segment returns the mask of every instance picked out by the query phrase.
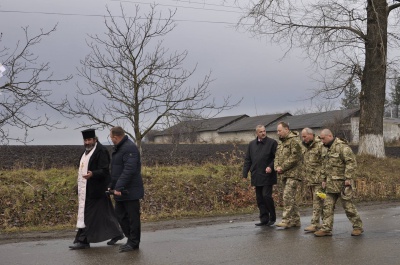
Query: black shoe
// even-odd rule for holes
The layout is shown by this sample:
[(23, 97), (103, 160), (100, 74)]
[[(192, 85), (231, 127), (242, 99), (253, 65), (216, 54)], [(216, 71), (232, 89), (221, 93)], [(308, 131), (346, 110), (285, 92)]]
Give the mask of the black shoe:
[(69, 246), (69, 247), (71, 250), (86, 249), (90, 248), (90, 244), (87, 243), (87, 244), (79, 242), (77, 243), (72, 244), (74, 245)]
[(269, 226), (273, 226), (275, 223), (275, 221), (270, 221), (265, 225)]
[(267, 220), (266, 222), (262, 222), (254, 224), (257, 226), (267, 226), (269, 222)]
[(139, 244), (131, 245), (127, 243), (128, 244), (125, 244), (121, 246), (120, 246), (119, 250), (120, 254), (122, 252), (127, 252), (132, 251), (139, 248)]
[(122, 235), (115, 237), (111, 239), (111, 240), (107, 242), (107, 245), (113, 245), (118, 241), (123, 239), (125, 237)]

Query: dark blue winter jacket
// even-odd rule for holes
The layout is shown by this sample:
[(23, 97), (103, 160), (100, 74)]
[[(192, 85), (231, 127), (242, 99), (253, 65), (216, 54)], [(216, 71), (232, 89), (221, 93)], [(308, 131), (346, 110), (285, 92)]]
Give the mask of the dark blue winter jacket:
[(143, 183), (141, 175), (141, 163), (140, 154), (138, 149), (136, 145), (125, 135), (124, 138), (115, 146), (112, 154), (111, 165), (111, 182), (109, 187), (114, 190), (122, 192), (122, 196), (114, 196), (116, 201), (137, 200), (143, 198), (144, 194), (144, 190)]

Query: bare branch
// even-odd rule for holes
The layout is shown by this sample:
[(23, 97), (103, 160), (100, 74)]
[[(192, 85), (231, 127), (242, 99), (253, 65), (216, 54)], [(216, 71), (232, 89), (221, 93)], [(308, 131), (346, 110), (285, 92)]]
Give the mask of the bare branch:
[(399, 12), (394, 14), (398, 17), (389, 19), (389, 13), (400, 6), (398, 3), (389, 6), (386, 0), (349, 1), (345, 0), (285, 1), (281, 0), (259, 0), (245, 8), (245, 15), (240, 19), (238, 26), (250, 21), (252, 25), (248, 28), (255, 35), (268, 37), (272, 42), (287, 46), (284, 56), (294, 48), (301, 48), (305, 56), (315, 68), (313, 78), (320, 82), (320, 86), (314, 91), (312, 98), (323, 95), (327, 98), (337, 98), (353, 84), (357, 83), (361, 84), (360, 99), (360, 153), (368, 153), (380, 157), (384, 156), (383, 139), (382, 135), (383, 127), (383, 119), (387, 73), (392, 73), (398, 67), (396, 58), (388, 62), (388, 48), (398, 49), (400, 37), (399, 32), (396, 28), (399, 21)]
[[(48, 31), (41, 31), (38, 35), (31, 37), (28, 31), (28, 27), (22, 28), (24, 35), (24, 40), (17, 42), (13, 49), (5, 47), (0, 50), (0, 60), (4, 60), (3, 64), (6, 68), (5, 76), (6, 82), (0, 86), (0, 138), (1, 142), (6, 143), (10, 141), (17, 141), (23, 143), (29, 142), (28, 138), (28, 130), (33, 128), (44, 127), (50, 130), (56, 128), (60, 128), (60, 122), (56, 121), (51, 121), (46, 114), (36, 116), (29, 111), (32, 109), (39, 109), (44, 107), (59, 111), (66, 107), (67, 101), (56, 102), (49, 99), (52, 93), (51, 84), (57, 84), (71, 80), (71, 75), (61, 79), (53, 77), (53, 73), (49, 73), (50, 69), (49, 63), (39, 63), (39, 56), (34, 54), (31, 50), (36, 46), (40, 44), (43, 38), (48, 36), (57, 30), (55, 26)], [(24, 135), (13, 137), (9, 134), (8, 128), (15, 127), (25, 131)]]
[(108, 15), (105, 19), (106, 30), (104, 35), (91, 35), (86, 43), (92, 51), (81, 62), (82, 67), (78, 71), (87, 84), (78, 86), (78, 95), (75, 99), (76, 103), (69, 111), (77, 116), (85, 116), (91, 120), (92, 124), (80, 124), (84, 126), (108, 127), (125, 124), (124, 128), (131, 137), (140, 145), (143, 138), (154, 128), (165, 123), (173, 117), (181, 117), (191, 113), (206, 117), (236, 106), (238, 102), (231, 105), (229, 96), (221, 102), (217, 102), (212, 98), (208, 87), (212, 81), (211, 73), (207, 74), (197, 85), (191, 85), (193, 76), (196, 71), (196, 66), (192, 69), (185, 69), (183, 65), (188, 53), (187, 51), (179, 52), (172, 52), (163, 45), (163, 38), (175, 28), (173, 17), (176, 11), (171, 11), (165, 16), (161, 13), (156, 12), (156, 6), (153, 5), (148, 13), (142, 14), (138, 5), (135, 10), (136, 14), (132, 17), (126, 16), (121, 5), (121, 16), (115, 16), (108, 10)]

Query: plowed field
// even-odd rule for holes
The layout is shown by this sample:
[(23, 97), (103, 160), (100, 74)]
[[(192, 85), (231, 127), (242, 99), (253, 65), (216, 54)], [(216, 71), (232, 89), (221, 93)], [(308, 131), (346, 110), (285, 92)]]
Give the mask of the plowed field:
[[(143, 146), (142, 164), (147, 166), (160, 165), (175, 165), (187, 163), (198, 165), (207, 162), (213, 162), (240, 161), (244, 156), (247, 145), (218, 144), (182, 144), (178, 145), (168, 144), (147, 144)], [(0, 169), (27, 168), (44, 169), (77, 166), (80, 156), (84, 150), (82, 146), (53, 145), (41, 146), (0, 146)], [(394, 157), (400, 157), (400, 147), (387, 147), (386, 152), (387, 156)], [(107, 146), (111, 152), (113, 146)]]

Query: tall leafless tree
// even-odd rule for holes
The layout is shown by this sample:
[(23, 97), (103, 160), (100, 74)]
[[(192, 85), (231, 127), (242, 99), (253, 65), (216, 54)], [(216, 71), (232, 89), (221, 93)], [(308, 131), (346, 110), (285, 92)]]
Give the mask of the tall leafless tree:
[(71, 106), (71, 111), (74, 115), (87, 117), (91, 120), (91, 124), (86, 123), (81, 126), (101, 127), (103, 128), (118, 125), (123, 126), (129, 136), (135, 140), (139, 148), (145, 135), (158, 125), (163, 124), (189, 113), (196, 113), (205, 117), (211, 113), (215, 114), (236, 105), (230, 103), (230, 97), (225, 98), (218, 105), (211, 96), (208, 87), (211, 81), (210, 74), (206, 75), (196, 86), (189, 85), (191, 78), (195, 72), (196, 68), (189, 70), (184, 69), (183, 64), (188, 54), (187, 51), (179, 52), (171, 52), (163, 46), (163, 38), (175, 28), (173, 17), (175, 12), (171, 11), (164, 17), (162, 13), (156, 12), (156, 6), (152, 5), (148, 13), (141, 14), (139, 7), (135, 7), (133, 16), (129, 16), (121, 5), (121, 15), (115, 16), (107, 9), (108, 15), (105, 19), (106, 32), (104, 36), (90, 35), (87, 42), (92, 52), (81, 62), (82, 66), (79, 70), (80, 75), (87, 81), (87, 86), (78, 85), (78, 93), (75, 106)]
[(359, 154), (370, 154), (377, 157), (385, 157), (383, 137), (383, 119), (385, 96), (385, 89), (388, 60), (387, 52), (388, 45), (399, 46), (399, 31), (394, 30), (392, 26), (398, 24), (399, 14), (397, 10), (394, 18), (389, 21), (389, 15), (393, 13), (400, 7), (400, 3), (394, 1), (378, 0), (361, 1), (357, 0), (321, 0), (298, 1), (274, 0), (258, 0), (248, 6), (244, 15), (239, 24), (250, 23), (250, 29), (256, 36), (267, 36), (272, 42), (287, 45), (287, 52), (294, 48), (301, 48), (314, 64), (321, 75), (322, 86), (318, 90), (316, 94), (324, 93), (328, 98), (339, 96), (352, 82), (361, 84), (360, 99), (360, 118), (359, 133), (360, 137), (359, 148)]
[[(24, 33), (24, 38), (18, 41), (14, 47), (0, 47), (0, 61), (6, 69), (4, 75), (0, 80), (0, 140), (2, 144), (6, 144), (12, 141), (26, 143), (34, 139), (29, 139), (28, 131), (35, 128), (42, 127), (49, 129), (60, 128), (60, 121), (51, 121), (46, 112), (49, 108), (60, 112), (66, 104), (66, 101), (57, 102), (51, 99), (52, 91), (52, 86), (69, 80), (73, 77), (69, 76), (62, 78), (54, 78), (50, 70), (50, 66), (49, 62), (41, 63), (38, 55), (33, 52), (34, 49), (44, 38), (56, 31), (56, 25), (48, 31), (43, 31), (32, 37), (28, 31), (28, 27), (21, 28)], [(35, 115), (33, 110), (45, 110), (41, 114)], [(0, 45), (2, 40), (5, 36), (0, 35)], [(12, 127), (12, 133), (9, 132)]]

